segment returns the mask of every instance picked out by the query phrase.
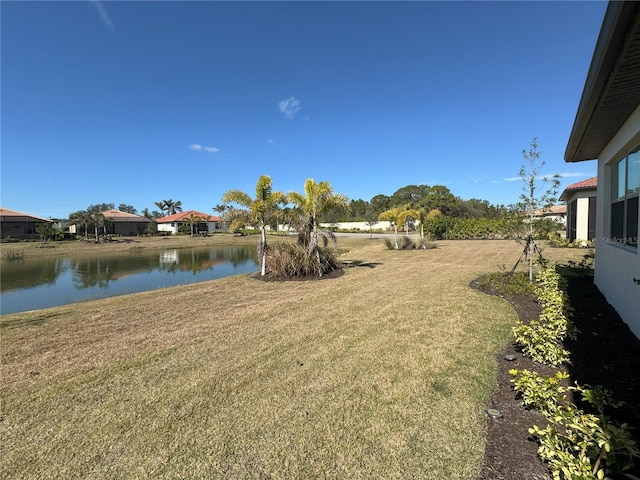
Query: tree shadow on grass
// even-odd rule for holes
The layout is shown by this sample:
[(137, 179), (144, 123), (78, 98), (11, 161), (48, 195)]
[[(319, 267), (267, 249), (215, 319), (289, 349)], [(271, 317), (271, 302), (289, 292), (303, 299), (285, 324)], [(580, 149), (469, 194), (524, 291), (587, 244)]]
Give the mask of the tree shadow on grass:
[(382, 263), (376, 262), (365, 262), (358, 260), (353, 260), (351, 261), (342, 261), (343, 265), (347, 268), (359, 267), (376, 268), (376, 266), (381, 265), (382, 265)]
[(39, 326), (45, 324), (47, 321), (57, 317), (63, 316), (62, 313), (53, 314), (49, 313), (44, 313), (34, 317), (13, 319), (8, 321), (4, 321), (0, 322), (0, 332), (14, 329), (19, 328), (31, 326)]

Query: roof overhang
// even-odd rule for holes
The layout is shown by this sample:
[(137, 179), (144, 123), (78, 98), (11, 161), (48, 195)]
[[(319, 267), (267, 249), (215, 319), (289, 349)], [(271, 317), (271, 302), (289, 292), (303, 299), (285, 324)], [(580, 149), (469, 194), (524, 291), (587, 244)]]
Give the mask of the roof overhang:
[(611, 1), (607, 8), (585, 84), (574, 123), (565, 154), (565, 161), (572, 162), (596, 159), (628, 118), (640, 104), (640, 2), (624, 1), (626, 2)]

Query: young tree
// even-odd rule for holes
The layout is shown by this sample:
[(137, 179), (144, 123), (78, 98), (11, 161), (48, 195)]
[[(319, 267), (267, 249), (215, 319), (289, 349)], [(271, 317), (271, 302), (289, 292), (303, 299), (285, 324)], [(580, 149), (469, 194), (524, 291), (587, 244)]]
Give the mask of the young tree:
[(258, 255), (261, 267), (261, 276), (266, 275), (266, 251), (267, 247), (266, 226), (269, 222), (270, 218), (275, 214), (278, 209), (278, 204), (286, 202), (286, 195), (280, 192), (272, 190), (272, 179), (267, 175), (263, 175), (259, 177), (256, 187), (256, 196), (254, 200), (246, 193), (239, 190), (230, 190), (225, 193), (222, 198), (222, 202), (226, 204), (230, 203), (239, 205), (245, 209), (232, 209), (233, 219), (229, 227), (232, 231), (237, 228), (249, 225), (256, 225), (259, 227), (261, 236), (258, 248)]
[(370, 239), (372, 239), (373, 238), (372, 229), (374, 225), (378, 223), (378, 214), (374, 211), (372, 207), (370, 207), (365, 211), (364, 216), (365, 223), (368, 225), (370, 232)]
[(534, 217), (537, 210), (548, 210), (556, 201), (556, 195), (560, 185), (560, 174), (555, 174), (551, 177), (546, 176), (540, 177), (540, 173), (546, 162), (540, 159), (540, 153), (538, 150), (537, 137), (534, 137), (530, 143), (530, 149), (521, 151), (525, 162), (520, 169), (519, 174), (524, 183), (523, 192), (520, 196), (520, 209), (529, 217), (529, 230), (527, 239), (529, 262), (529, 281), (533, 282), (533, 258), (535, 245), (533, 240)]
[(406, 207), (395, 207), (383, 212), (379, 216), (379, 220), (388, 221), (391, 223), (394, 228), (395, 236), (395, 250), (399, 249), (398, 238), (398, 228), (404, 226), (409, 219), (415, 219), (420, 217), (419, 212), (416, 211), (405, 206)]

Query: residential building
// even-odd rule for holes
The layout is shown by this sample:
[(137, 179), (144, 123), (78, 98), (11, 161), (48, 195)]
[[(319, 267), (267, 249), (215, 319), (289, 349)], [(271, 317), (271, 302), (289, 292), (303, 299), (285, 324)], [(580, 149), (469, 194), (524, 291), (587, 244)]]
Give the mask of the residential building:
[(636, 335), (640, 338), (640, 254), (638, 250), (640, 175), (640, 2), (612, 2), (608, 4), (565, 154), (565, 161), (574, 162), (597, 159), (597, 174), (595, 283), (606, 298)]
[(551, 207), (538, 209), (534, 211), (534, 220), (539, 219), (548, 219), (557, 222), (563, 229), (566, 225), (566, 221), (567, 209), (566, 205), (552, 205)]
[(593, 177), (582, 181), (568, 185), (560, 196), (560, 200), (565, 201), (567, 209), (567, 219), (566, 238), (570, 241), (583, 240), (590, 241), (596, 238), (596, 199), (597, 177)]
[(220, 217), (215, 216), (193, 210), (189, 210), (157, 219), (158, 229), (158, 233), (173, 234), (178, 233), (181, 226), (186, 225), (191, 229), (191, 218), (195, 220), (194, 227), (194, 233), (199, 234), (225, 231), (224, 223)]
[(19, 239), (34, 239), (39, 237), (36, 231), (36, 224), (43, 222), (47, 222), (53, 224), (52, 220), (21, 212), (0, 207), (0, 238), (4, 239), (9, 237)]
[[(128, 213), (113, 209), (100, 212), (104, 217), (104, 226), (99, 228), (101, 236), (103, 233), (108, 235), (131, 236), (138, 236), (146, 234), (149, 224), (154, 221), (145, 217)], [(80, 234), (84, 232), (84, 226), (69, 224), (69, 233), (76, 234)], [(89, 231), (92, 232), (93, 227), (89, 226)]]

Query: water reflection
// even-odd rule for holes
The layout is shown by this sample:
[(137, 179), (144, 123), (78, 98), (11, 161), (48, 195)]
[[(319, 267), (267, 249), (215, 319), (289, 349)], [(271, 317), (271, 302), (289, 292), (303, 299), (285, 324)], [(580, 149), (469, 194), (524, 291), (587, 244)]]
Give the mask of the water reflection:
[(134, 253), (94, 257), (34, 258), (2, 261), (0, 288), (1, 297), (0, 312), (3, 314), (70, 303), (87, 299), (99, 298), (181, 284), (198, 282), (253, 271), (257, 268), (253, 249), (241, 246), (227, 247), (183, 249), (174, 249), (151, 253)]

